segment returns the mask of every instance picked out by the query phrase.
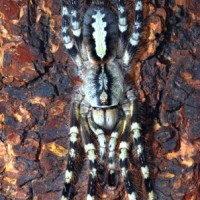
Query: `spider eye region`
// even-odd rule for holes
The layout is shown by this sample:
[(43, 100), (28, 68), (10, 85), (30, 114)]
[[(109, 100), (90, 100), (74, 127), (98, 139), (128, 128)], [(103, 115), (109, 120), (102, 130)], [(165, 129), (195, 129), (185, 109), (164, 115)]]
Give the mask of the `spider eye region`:
[(102, 104), (106, 104), (108, 99), (108, 96), (106, 92), (104, 91), (103, 91), (100, 96), (100, 100)]

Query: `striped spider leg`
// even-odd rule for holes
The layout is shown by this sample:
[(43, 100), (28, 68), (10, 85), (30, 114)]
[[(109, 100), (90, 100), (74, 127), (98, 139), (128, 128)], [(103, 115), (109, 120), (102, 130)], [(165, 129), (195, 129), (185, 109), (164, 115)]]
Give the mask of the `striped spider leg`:
[(67, 166), (65, 174), (64, 187), (62, 198), (62, 200), (70, 199), (71, 189), (72, 191), (71, 183), (72, 181), (74, 168), (75, 162), (76, 149), (77, 145), (78, 135), (80, 134), (79, 127), (79, 121), (80, 117), (79, 116), (80, 108), (80, 104), (82, 97), (80, 98), (77, 94), (75, 99), (74, 97), (74, 99), (71, 109), (71, 122), (69, 136), (70, 134), (70, 142), (68, 159)]
[(106, 173), (104, 168), (106, 149), (106, 139), (105, 134), (103, 129), (94, 122), (92, 118), (91, 113), (90, 114), (89, 118), (88, 116), (88, 121), (90, 128), (95, 135), (96, 136), (99, 147), (98, 164), (98, 174), (99, 180), (98, 180), (100, 184), (105, 184), (106, 178)]
[[(118, 178), (116, 170), (115, 162), (116, 156), (116, 148), (117, 142), (122, 132), (124, 122), (121, 118), (113, 130), (110, 136), (110, 140), (108, 146), (109, 150), (109, 154), (108, 158), (109, 162), (108, 167), (108, 185), (109, 187), (114, 189), (117, 187), (118, 183)], [(106, 160), (105, 156), (106, 150), (106, 139), (104, 131), (93, 121), (91, 117), (88, 119), (90, 127), (93, 132), (97, 137), (99, 145), (99, 161), (100, 167), (104, 167), (105, 160)], [(101, 171), (101, 175), (104, 177), (101, 177), (102, 182), (100, 183), (104, 184), (106, 183), (106, 179), (105, 174), (106, 174), (105, 169), (100, 169)], [(112, 108), (111, 111), (112, 112), (113, 112)]]
[(155, 199), (155, 195), (153, 190), (153, 186), (151, 181), (150, 176), (149, 168), (148, 168), (144, 150), (143, 145), (141, 131), (141, 127), (140, 123), (141, 117), (141, 107), (140, 103), (136, 97), (135, 94), (134, 90), (130, 88), (128, 88), (126, 94), (127, 92), (127, 98), (129, 99), (132, 116), (131, 123), (131, 133), (133, 141), (136, 148), (140, 163), (142, 175), (144, 179), (144, 181), (145, 187), (148, 194), (148, 200), (153, 200)]
[[(70, 4), (69, 6), (66, 0), (63, 0), (62, 3), (62, 26), (61, 33), (63, 41), (68, 53), (78, 68), (81, 68), (82, 64), (82, 57), (79, 52), (78, 49), (78, 44), (79, 46), (82, 40), (81, 29), (80, 24), (78, 21), (78, 10), (77, 12), (78, 6), (78, 1), (74, 0), (70, 0), (69, 2)], [(69, 8), (71, 7), (72, 9)]]
[(128, 103), (123, 105), (123, 110), (125, 114), (125, 127), (122, 136), (121, 141), (119, 147), (119, 156), (121, 171), (122, 176), (124, 180), (125, 187), (129, 198), (129, 200), (136, 200), (137, 195), (134, 187), (132, 183), (131, 177), (131, 173), (129, 169), (129, 163), (128, 158), (130, 146), (130, 131), (131, 115), (131, 111)]
[(87, 200), (93, 200), (94, 198), (95, 192), (95, 188), (97, 176), (97, 157), (95, 153), (95, 147), (91, 140), (90, 135), (91, 129), (90, 131), (89, 125), (87, 121), (89, 119), (87, 118), (89, 111), (89, 107), (91, 106), (87, 106), (83, 103), (81, 98), (77, 95), (76, 95), (78, 98), (72, 102), (71, 118), (70, 139), (69, 155), (68, 157), (67, 168), (65, 174), (65, 185), (63, 191), (62, 198), (60, 199), (65, 200), (71, 199), (72, 181), (74, 168), (75, 164), (76, 154), (76, 149), (78, 136), (81, 136), (81, 140), (84, 146), (85, 151), (89, 160), (90, 166), (90, 170), (88, 183), (88, 187)]
[(110, 137), (109, 146), (108, 144), (109, 150), (109, 162), (108, 167), (109, 171), (108, 178), (108, 184), (110, 188), (116, 188), (118, 183), (118, 178), (116, 170), (115, 162), (116, 156), (116, 147), (118, 140), (120, 137), (122, 133), (124, 125), (124, 119), (123, 121), (122, 117), (112, 132)]
[(139, 44), (142, 31), (143, 19), (143, 5), (142, 0), (136, 0), (135, 3), (135, 8), (134, 12), (135, 12), (134, 16), (134, 20), (133, 31), (130, 36), (129, 40), (123, 55), (122, 59), (124, 63), (127, 67), (126, 71), (127, 70), (130, 71), (132, 59), (135, 54), (137, 50), (138, 44)]
[(123, 54), (124, 52), (124, 47), (127, 42), (126, 41), (127, 36), (128, 24), (127, 13), (125, 8), (124, 1), (122, 0), (115, 0), (115, 1), (113, 0), (114, 4), (115, 2), (117, 7), (118, 13), (118, 25), (119, 35), (119, 39), (118, 43), (119, 42), (117, 55), (120, 59)]
[(81, 136), (82, 142), (84, 145), (85, 152), (87, 153), (87, 156), (89, 160), (90, 166), (90, 170), (88, 184), (87, 200), (94, 200), (95, 196), (95, 188), (97, 177), (97, 157), (95, 151), (95, 147), (90, 137), (91, 130), (90, 130), (88, 122), (88, 115), (90, 107), (90, 105), (87, 105), (87, 101), (86, 104), (82, 103), (81, 106), (80, 111), (81, 117), (81, 121), (80, 121), (82, 129), (81, 130)]
[(137, 194), (132, 183), (131, 176), (131, 174), (129, 170), (129, 166), (128, 157), (130, 146), (130, 136), (131, 136), (134, 142), (134, 144), (136, 148), (140, 163), (142, 176), (143, 176), (144, 180), (145, 187), (148, 194), (148, 200), (154, 200), (155, 196), (153, 190), (153, 186), (150, 179), (149, 174), (149, 168), (148, 168), (143, 147), (142, 137), (141, 134), (140, 116), (141, 110), (140, 112), (140, 107), (138, 99), (137, 99), (134, 91), (131, 87), (127, 87), (126, 95), (129, 101), (128, 103), (123, 104), (123, 109), (126, 117), (125, 118), (125, 128), (122, 135), (121, 141), (119, 147), (120, 155), (119, 153), (120, 164), (122, 176), (124, 180), (126, 189), (128, 194), (129, 200), (136, 200), (137, 198)]

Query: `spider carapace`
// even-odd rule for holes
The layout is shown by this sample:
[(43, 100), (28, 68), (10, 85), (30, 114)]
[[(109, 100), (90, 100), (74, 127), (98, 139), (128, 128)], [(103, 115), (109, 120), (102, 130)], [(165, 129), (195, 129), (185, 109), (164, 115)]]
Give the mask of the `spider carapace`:
[[(95, 190), (95, 186), (98, 180), (97, 175), (99, 166), (103, 166), (106, 160), (108, 160), (108, 180), (107, 184), (111, 187), (117, 187), (118, 182), (117, 178), (116, 161), (118, 158), (120, 165), (120, 169), (129, 200), (136, 200), (138, 195), (131, 178), (131, 173), (129, 169), (129, 159), (128, 159), (130, 147), (133, 143), (137, 151), (141, 167), (141, 171), (149, 200), (155, 200), (152, 184), (149, 175), (149, 169), (146, 162), (142, 144), (141, 133), (141, 127), (139, 119), (138, 99), (135, 90), (126, 81), (124, 77), (129, 72), (132, 59), (137, 49), (140, 37), (142, 31), (143, 5), (141, 0), (135, 0), (135, 19), (133, 25), (133, 31), (127, 40), (127, 33), (128, 27), (126, 10), (123, 0), (113, 0), (117, 9), (117, 14), (113, 12), (111, 8), (106, 5), (104, 0), (93, 0), (84, 14), (83, 20), (80, 20), (78, 5), (78, 0), (70, 0), (67, 2), (63, 0), (62, 15), (62, 38), (68, 54), (70, 56), (77, 67), (77, 72), (82, 80), (82, 84), (74, 93), (71, 109), (70, 142), (67, 166), (65, 176), (65, 182), (62, 199), (71, 199), (71, 187), (73, 179), (73, 174), (76, 156), (77, 141), (79, 137), (83, 145), (90, 164), (90, 168), (88, 184), (87, 200), (94, 200), (96, 195)], [(98, 149), (94, 144), (93, 137), (95, 136), (98, 143)], [(110, 132), (109, 141), (106, 138), (105, 133)]]

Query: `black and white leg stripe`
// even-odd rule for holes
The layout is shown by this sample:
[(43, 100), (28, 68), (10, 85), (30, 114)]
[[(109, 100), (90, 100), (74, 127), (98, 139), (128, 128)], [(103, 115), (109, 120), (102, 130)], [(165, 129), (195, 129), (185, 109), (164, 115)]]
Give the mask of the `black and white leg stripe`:
[(119, 137), (119, 135), (120, 133), (116, 131), (112, 132), (109, 143), (109, 163), (108, 168), (109, 166), (109, 171), (113, 172), (115, 169), (115, 150), (117, 142), (117, 140)]
[(119, 155), (121, 171), (122, 176), (124, 180), (125, 185), (129, 199), (130, 200), (136, 200), (137, 195), (136, 194), (135, 189), (132, 183), (131, 176), (131, 174), (129, 170), (129, 162), (128, 158), (130, 145), (129, 137), (130, 133), (130, 126), (129, 126), (131, 119), (130, 121), (131, 117), (130, 114), (130, 110), (126, 110), (123, 108), (126, 115), (125, 122), (125, 129), (122, 135), (122, 138), (119, 147), (120, 154)]
[(153, 188), (150, 178), (149, 174), (149, 170), (145, 157), (145, 153), (143, 147), (142, 139), (141, 134), (141, 127), (139, 123), (139, 122), (141, 119), (142, 111), (140, 103), (137, 99), (135, 92), (129, 85), (126, 90), (126, 95), (129, 100), (130, 109), (132, 114), (131, 125), (131, 132), (134, 143), (134, 144), (136, 147), (138, 157), (140, 162), (142, 175), (144, 179), (146, 191), (148, 192), (148, 198), (149, 200), (153, 200), (155, 199), (154, 195)]
[(127, 15), (125, 7), (124, 2), (123, 0), (117, 0), (117, 7), (119, 15), (118, 18), (118, 22), (119, 30), (121, 33), (125, 33), (127, 31), (128, 27), (127, 19)]
[(85, 150), (87, 153), (88, 158), (90, 163), (90, 171), (88, 183), (88, 189), (87, 200), (94, 200), (95, 198), (95, 190), (97, 175), (97, 163), (96, 159), (97, 159), (95, 152), (95, 148), (93, 144), (91, 143), (84, 145)]
[(66, 49), (70, 49), (73, 48), (74, 44), (73, 45), (73, 40), (69, 33), (70, 21), (69, 22), (70, 15), (69, 10), (66, 4), (63, 3), (62, 12), (62, 27), (61, 32), (62, 36)]
[(124, 63), (127, 65), (129, 65), (132, 60), (133, 55), (134, 55), (137, 50), (137, 47), (139, 43), (142, 30), (143, 18), (143, 7), (142, 0), (136, 0), (135, 7), (135, 13), (134, 24), (133, 28), (134, 30), (130, 37), (129, 42), (125, 51), (123, 58)]
[(127, 15), (126, 10), (124, 3), (124, 1), (122, 0), (117, 0), (116, 3), (117, 3), (118, 15), (118, 22), (119, 36), (118, 53), (120, 57), (120, 54), (124, 51), (124, 47), (127, 33), (128, 27)]
[(71, 183), (73, 176), (74, 167), (75, 163), (75, 154), (77, 143), (77, 138), (79, 133), (78, 126), (78, 121), (79, 103), (77, 102), (73, 102), (72, 106), (71, 115), (71, 126), (69, 134), (70, 134), (70, 140), (69, 153), (67, 165), (66, 171), (65, 173), (64, 188), (62, 196), (62, 200), (66, 200), (70, 198), (71, 192)]
[(63, 0), (62, 15), (62, 26), (61, 33), (64, 44), (67, 50), (67, 51), (72, 58), (75, 63), (76, 63), (78, 67), (81, 67), (82, 63), (82, 61), (81, 57), (78, 52), (74, 41), (70, 34), (70, 29), (69, 31), (70, 23), (70, 12), (67, 4)]
[(82, 129), (81, 133), (82, 139), (84, 146), (85, 151), (89, 160), (90, 166), (90, 171), (88, 183), (88, 187), (87, 200), (94, 200), (95, 198), (95, 189), (97, 177), (97, 157), (95, 153), (95, 147), (91, 140), (89, 131), (90, 131), (87, 121), (87, 119), (86, 115), (83, 115), (81, 119), (81, 123)]
[(129, 200), (136, 200), (137, 195), (136, 194), (133, 184), (132, 185), (131, 174), (129, 170), (128, 171), (129, 166), (128, 161), (128, 154), (129, 146), (128, 142), (122, 141), (120, 144), (119, 148), (120, 152), (119, 156), (120, 162), (121, 171), (124, 181), (126, 189), (128, 194)]
[(109, 172), (109, 186), (112, 187), (116, 187), (117, 185), (118, 180), (116, 180), (117, 176), (116, 172), (116, 168), (115, 164), (116, 152), (115, 154), (116, 149), (117, 141), (119, 137), (121, 134), (121, 129), (123, 126), (124, 121), (120, 120), (119, 122), (111, 134), (110, 140), (109, 143), (109, 162), (108, 166)]
[(70, 147), (68, 160), (67, 167), (65, 174), (65, 178), (64, 182), (65, 188), (63, 191), (63, 193), (62, 200), (66, 199), (66, 200), (70, 198), (71, 188), (72, 175), (73, 175), (75, 160), (75, 150), (77, 145), (77, 141), (78, 129), (76, 126), (70, 128)]
[(141, 128), (138, 122), (133, 122), (131, 126), (131, 129), (133, 133), (133, 137), (134, 143), (136, 147), (138, 156), (140, 161), (142, 175), (144, 179), (145, 187), (147, 191), (148, 195), (148, 200), (154, 200), (155, 198), (153, 190), (153, 186), (150, 179), (149, 169), (147, 165), (146, 158), (145, 160), (145, 155), (142, 143), (141, 133), (140, 132)]
[(78, 1), (76, 0), (71, 0), (71, 20), (72, 32), (75, 38), (76, 43), (79, 48), (81, 45), (81, 30), (80, 23), (78, 17)]
[(99, 145), (100, 149), (99, 147), (99, 158), (100, 163), (103, 163), (105, 158), (106, 146), (106, 138), (103, 130), (90, 118), (88, 121), (91, 129), (93, 132), (97, 137), (97, 138)]

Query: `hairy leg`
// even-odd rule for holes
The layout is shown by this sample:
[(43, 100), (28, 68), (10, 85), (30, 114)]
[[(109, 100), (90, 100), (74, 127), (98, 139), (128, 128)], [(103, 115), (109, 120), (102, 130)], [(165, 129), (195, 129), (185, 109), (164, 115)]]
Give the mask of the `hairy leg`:
[(127, 66), (127, 70), (130, 70), (130, 66), (132, 59), (135, 54), (137, 50), (138, 44), (139, 44), (142, 31), (143, 19), (143, 5), (142, 0), (136, 0), (135, 3), (135, 15), (134, 20), (133, 31), (129, 39), (129, 40), (128, 44), (124, 53), (123, 60), (124, 64)]

